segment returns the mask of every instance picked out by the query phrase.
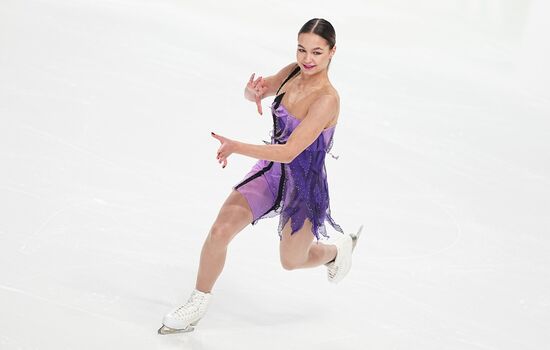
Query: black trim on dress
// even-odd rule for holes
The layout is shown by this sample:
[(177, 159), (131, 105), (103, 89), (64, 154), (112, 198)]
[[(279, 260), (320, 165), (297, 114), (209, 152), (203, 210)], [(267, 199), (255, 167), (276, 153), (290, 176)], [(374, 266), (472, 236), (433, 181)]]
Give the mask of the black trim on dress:
[(257, 178), (262, 175), (266, 172), (272, 167), (274, 162), (270, 162), (269, 164), (262, 169), (256, 173), (247, 178), (237, 185), (235, 186), (235, 190), (236, 189), (242, 186), (256, 178)]
[[(281, 205), (284, 188), (285, 179), (285, 164), (280, 162), (281, 166), (281, 174), (277, 196), (272, 207), (259, 217), (258, 219), (273, 211), (278, 209)], [(283, 96), (285, 92), (279, 95), (278, 94), (283, 85), (300, 72), (300, 68), (298, 64), (295, 69), (291, 73), (283, 82), (276, 92), (276, 96), (273, 102), (274, 106), (274, 110), (278, 108), (281, 102)], [(274, 163), (272, 160), (268, 165), (263, 168), (256, 173), (243, 180), (242, 182), (235, 186), (235, 190), (236, 189), (261, 176), (271, 169)], [(273, 122), (273, 143), (281, 143), (276, 138), (281, 135), (282, 131), (281, 129), (278, 134), (277, 132), (276, 123), (277, 119), (274, 111), (272, 112)]]

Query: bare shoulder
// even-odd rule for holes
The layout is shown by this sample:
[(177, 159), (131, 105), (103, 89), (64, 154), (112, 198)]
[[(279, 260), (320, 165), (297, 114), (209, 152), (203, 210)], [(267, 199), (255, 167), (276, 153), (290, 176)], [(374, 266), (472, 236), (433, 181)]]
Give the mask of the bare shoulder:
[(314, 100), (313, 100), (310, 108), (314, 106), (318, 108), (319, 107), (326, 108), (328, 107), (332, 109), (337, 109), (339, 105), (339, 98), (337, 94), (327, 93), (320, 93), (315, 96)]
[(325, 110), (330, 113), (333, 117), (330, 123), (331, 125), (336, 124), (339, 115), (340, 107), (340, 97), (336, 89), (332, 85), (328, 85), (328, 86), (320, 90), (316, 95), (311, 105), (310, 109)]
[(340, 102), (340, 96), (338, 92), (334, 86), (329, 83), (317, 91), (316, 96), (316, 100), (318, 99), (329, 100), (327, 101), (333, 100), (331, 101), (335, 102), (338, 106)]

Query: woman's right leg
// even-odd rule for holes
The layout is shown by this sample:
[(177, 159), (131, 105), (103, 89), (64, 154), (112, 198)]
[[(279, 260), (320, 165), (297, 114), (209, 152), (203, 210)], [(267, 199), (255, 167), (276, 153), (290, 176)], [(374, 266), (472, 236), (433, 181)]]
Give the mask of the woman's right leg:
[(211, 291), (215, 282), (223, 269), (228, 245), (235, 235), (253, 221), (253, 215), (246, 199), (240, 192), (233, 190), (222, 206), (216, 219), (209, 232), (202, 249), (195, 290), (192, 293), (187, 303), (178, 307), (164, 316), (162, 327), (158, 330), (158, 334), (168, 334), (192, 331), (206, 312), (211, 295)]
[(201, 254), (200, 261), (196, 283), (196, 289), (202, 292), (210, 293), (217, 279), (221, 273), (225, 263), (227, 248), (231, 240), (253, 220), (253, 215), (248, 203), (244, 196), (238, 191), (233, 189), (221, 208), (215, 220), (203, 245)]

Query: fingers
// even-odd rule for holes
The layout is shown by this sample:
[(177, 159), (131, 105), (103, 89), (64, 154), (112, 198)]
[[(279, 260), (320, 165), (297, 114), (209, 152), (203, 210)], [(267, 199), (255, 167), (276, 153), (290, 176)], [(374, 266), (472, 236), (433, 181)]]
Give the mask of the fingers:
[[(263, 113), (261, 103), (261, 97), (264, 92), (265, 92), (265, 88), (263, 85), (263, 77), (262, 76), (258, 77), (253, 86), (255, 90), (255, 102), (257, 106), (258, 113), (263, 116)], [(260, 86), (257, 85), (261, 82)]]
[(254, 73), (250, 76), (249, 80), (248, 85), (249, 88), (254, 90), (254, 99), (257, 106), (258, 113), (263, 116), (263, 112), (261, 104), (261, 99), (267, 88), (264, 83), (263, 77), (259, 76), (255, 81), (254, 79), (255, 73)]
[(211, 135), (215, 138), (219, 140), (222, 144), (217, 151), (216, 159), (217, 159), (220, 164), (222, 164), (222, 168), (225, 168), (227, 164), (227, 156), (222, 149), (224, 147), (223, 140), (224, 139), (222, 136), (218, 135), (213, 132), (211, 132)]
[(259, 76), (255, 81), (254, 78), (255, 73), (253, 73), (248, 83), (251, 87), (255, 89), (257, 88), (259, 83), (261, 83), (260, 86), (260, 87), (263, 86), (264, 81), (262, 76)]
[(254, 87), (257, 87), (258, 83), (260, 83), (262, 81), (263, 77), (261, 76), (259, 76), (254, 82)]
[(222, 168), (225, 168), (227, 164), (227, 158), (223, 156), (222, 155), (220, 151), (219, 153), (218, 151), (217, 156), (218, 163), (222, 164)]
[(248, 85), (252, 85), (253, 88), (257, 88), (256, 87), (259, 82), (263, 82), (263, 78), (264, 77), (260, 76), (255, 80), (254, 79), (255, 73), (253, 73), (249, 79), (248, 84)]
[(258, 112), (260, 115), (264, 115), (263, 114), (261, 103), (257, 103)]
[(260, 76), (254, 83), (254, 87), (258, 92), (258, 88), (262, 88), (264, 84), (263, 85), (264, 81), (262, 76)]
[(260, 95), (256, 94), (255, 97), (255, 101), (257, 106), (258, 112), (261, 115), (263, 115), (262, 107), (261, 102)]
[(223, 142), (223, 137), (220, 135), (218, 135), (213, 132), (211, 132), (211, 135), (215, 138), (221, 142)]

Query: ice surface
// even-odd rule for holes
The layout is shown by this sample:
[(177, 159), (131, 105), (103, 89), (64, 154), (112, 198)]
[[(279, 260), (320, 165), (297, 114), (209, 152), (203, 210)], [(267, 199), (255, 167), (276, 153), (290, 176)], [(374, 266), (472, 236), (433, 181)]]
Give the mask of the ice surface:
[[(549, 4), (543, 0), (303, 1), (284, 1), (50, 0), (2, 0), (0, 10), (0, 349), (504, 349), (541, 350), (550, 345), (550, 185), (550, 91)], [(219, 144), (209, 132), (260, 145), (272, 126), (268, 112), (260, 118), (254, 105), (241, 96), (251, 72), (268, 76), (295, 59), (296, 33), (312, 17), (326, 17), (337, 29), (337, 51), (328, 74), (341, 96), (341, 110), (333, 151), (340, 159), (327, 158), (332, 214), (346, 231), (366, 224), (349, 276), (338, 286), (327, 283), (325, 268), (286, 271), (279, 265), (277, 218), (247, 228), (231, 243), (226, 267), (215, 288), (211, 308), (193, 334), (157, 336), (163, 315), (185, 300), (193, 289), (201, 244), (231, 186), (240, 180), (256, 160), (233, 155), (223, 171), (214, 157)], [(262, 103), (267, 111), (271, 98)]]

